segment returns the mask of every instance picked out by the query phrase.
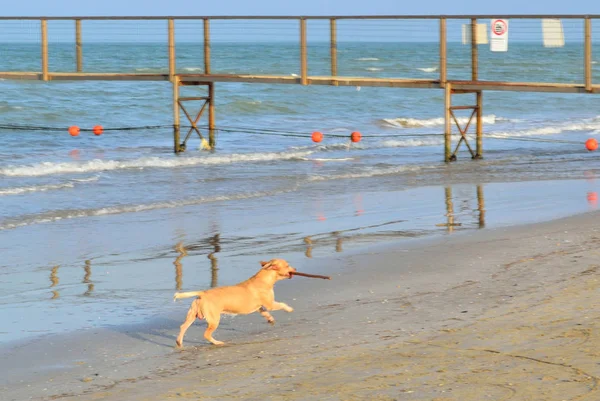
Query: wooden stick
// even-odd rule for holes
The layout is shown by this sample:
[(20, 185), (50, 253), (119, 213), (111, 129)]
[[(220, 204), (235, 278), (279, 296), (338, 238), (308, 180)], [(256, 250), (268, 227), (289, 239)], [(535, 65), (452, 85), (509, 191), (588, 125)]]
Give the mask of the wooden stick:
[(330, 280), (331, 278), (330, 276), (318, 275), (304, 273), (296, 272), (292, 272), (290, 273), (292, 276), (295, 275), (312, 278), (318, 278)]

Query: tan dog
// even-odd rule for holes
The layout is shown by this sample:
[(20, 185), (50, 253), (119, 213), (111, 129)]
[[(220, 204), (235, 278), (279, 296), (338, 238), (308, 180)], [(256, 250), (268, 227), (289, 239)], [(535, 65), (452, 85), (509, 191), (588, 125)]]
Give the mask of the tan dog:
[(224, 286), (202, 291), (175, 293), (174, 299), (186, 298), (195, 296), (199, 297), (192, 302), (185, 321), (180, 327), (180, 333), (176, 340), (177, 346), (181, 347), (184, 335), (188, 328), (192, 325), (196, 318), (205, 318), (208, 326), (204, 334), (205, 338), (214, 345), (221, 345), (225, 343), (213, 339), (212, 334), (218, 327), (222, 313), (231, 314), (249, 314), (260, 310), (261, 315), (270, 323), (274, 323), (274, 319), (268, 311), (282, 309), (290, 313), (294, 309), (284, 303), (276, 302), (274, 298), (274, 286), (277, 281), (284, 279), (292, 278), (292, 273), (297, 270), (292, 267), (283, 259), (273, 259), (268, 262), (261, 261), (262, 268), (254, 276), (243, 282), (233, 286)]

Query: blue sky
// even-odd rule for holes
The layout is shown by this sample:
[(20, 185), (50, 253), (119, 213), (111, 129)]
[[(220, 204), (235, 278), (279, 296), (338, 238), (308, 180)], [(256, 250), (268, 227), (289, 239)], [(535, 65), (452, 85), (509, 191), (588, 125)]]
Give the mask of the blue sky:
[[(547, 0), (497, 0), (493, 1), (477, 0), (432, 0), (412, 1), (390, 0), (312, 0), (293, 1), (285, 0), (171, 0), (167, 1), (147, 0), (103, 0), (97, 1), (73, 0), (29, 0), (25, 1), (6, 1), (2, 8), (2, 16), (168, 16), (263, 15), (394, 15), (517, 14), (600, 14), (600, 0), (571, 0), (567, 1)], [(437, 41), (439, 29), (436, 21), (379, 22), (338, 21), (338, 41)], [(215, 42), (262, 41), (280, 40), (293, 42), (298, 40), (298, 21), (247, 21), (213, 21), (211, 27), (211, 40)], [(101, 22), (83, 21), (83, 43), (102, 41), (125, 42), (166, 42), (166, 21)], [(40, 42), (39, 22), (27, 21), (0, 21), (0, 42)], [(514, 20), (511, 25), (511, 40), (541, 41), (541, 24), (539, 20)], [(74, 43), (73, 21), (49, 21), (49, 42)], [(177, 42), (198, 42), (202, 27), (200, 21), (181, 21), (176, 23)], [(328, 21), (309, 21), (308, 30), (309, 43), (329, 40)], [(581, 41), (583, 37), (582, 20), (564, 20), (566, 41)], [(461, 41), (461, 26), (468, 21), (451, 21), (448, 27), (448, 41), (453, 42)], [(593, 34), (596, 44), (600, 39), (600, 18), (593, 24)], [(489, 24), (488, 19), (479, 22)]]
[(550, 0), (476, 0), (431, 0), (413, 1), (391, 0), (301, 0), (297, 1), (283, 0), (172, 0), (165, 1), (151, 0), (103, 0), (97, 1), (75, 0), (39, 0), (13, 1), (7, 0), (2, 3), (2, 16), (42, 16), (109, 15), (346, 15), (369, 14), (426, 14), (430, 15), (449, 14), (492, 14), (496, 13), (551, 14), (559, 13), (566, 14), (600, 14), (600, 0), (570, 0), (566, 1)]

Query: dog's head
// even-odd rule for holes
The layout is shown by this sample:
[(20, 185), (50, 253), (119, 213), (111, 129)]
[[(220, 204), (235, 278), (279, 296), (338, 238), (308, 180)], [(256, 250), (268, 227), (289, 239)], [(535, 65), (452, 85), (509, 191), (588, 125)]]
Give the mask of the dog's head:
[(295, 267), (290, 266), (286, 260), (280, 259), (273, 259), (267, 262), (263, 261), (260, 262), (263, 270), (271, 270), (276, 272), (277, 276), (277, 280), (285, 279), (288, 278), (292, 278), (292, 273), (296, 271)]

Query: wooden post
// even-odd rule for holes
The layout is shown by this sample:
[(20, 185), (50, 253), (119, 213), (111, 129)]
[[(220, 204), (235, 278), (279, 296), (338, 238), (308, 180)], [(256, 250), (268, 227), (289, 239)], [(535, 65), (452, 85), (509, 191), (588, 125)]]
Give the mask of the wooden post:
[[(332, 18), (330, 21), (330, 43), (331, 65), (331, 76), (336, 77), (338, 73), (337, 70), (337, 27), (336, 20)], [(333, 85), (338, 86), (338, 82), (336, 80)]]
[(440, 77), (440, 87), (444, 88), (447, 80), (447, 39), (446, 18), (441, 18), (440, 21), (440, 65), (439, 69)]
[(214, 149), (216, 145), (215, 130), (215, 105), (214, 101), (215, 97), (214, 85), (216, 85), (212, 82), (208, 84), (209, 109), (209, 144), (211, 149)]
[(81, 22), (80, 18), (75, 21), (76, 44), (76, 71), (80, 74), (83, 70), (82, 47), (82, 39)]
[(169, 78), (171, 82), (173, 82), (176, 71), (175, 45), (175, 37), (174, 20), (169, 18), (168, 23), (168, 46), (169, 68)]
[(41, 23), (41, 42), (42, 72), (42, 80), (47, 81), (49, 80), (48, 69), (48, 47), (47, 24), (47, 20), (42, 18)]
[(592, 90), (592, 27), (591, 20), (588, 16), (585, 19), (585, 32), (584, 55), (584, 71), (585, 87), (586, 91), (591, 92)]
[(179, 77), (175, 75), (172, 82), (173, 88), (173, 112), (174, 142), (174, 151), (176, 154), (183, 150), (180, 147), (180, 121), (179, 98), (179, 90), (180, 82)]
[(446, 83), (444, 90), (445, 95), (444, 99), (445, 123), (445, 133), (444, 131), (445, 139), (445, 162), (450, 162), (452, 153), (451, 148), (451, 131), (452, 127), (451, 114), (451, 96), (452, 96), (450, 83)]
[(307, 74), (307, 49), (306, 26), (306, 19), (302, 18), (300, 20), (300, 26), (301, 60), (301, 85), (308, 85)]
[(476, 150), (474, 159), (481, 159), (483, 152), (482, 143), (483, 123), (482, 119), (483, 111), (483, 100), (482, 95), (484, 91), (480, 90), (476, 92), (476, 107), (477, 105), (476, 113)]
[(471, 20), (471, 45), (472, 67), (472, 80), (477, 82), (478, 78), (478, 47), (477, 42), (478, 44), (477, 33), (477, 19), (473, 18)]
[(205, 70), (205, 74), (210, 74), (211, 67), (210, 62), (210, 23), (209, 19), (204, 19), (203, 24), (204, 22), (204, 58)]

